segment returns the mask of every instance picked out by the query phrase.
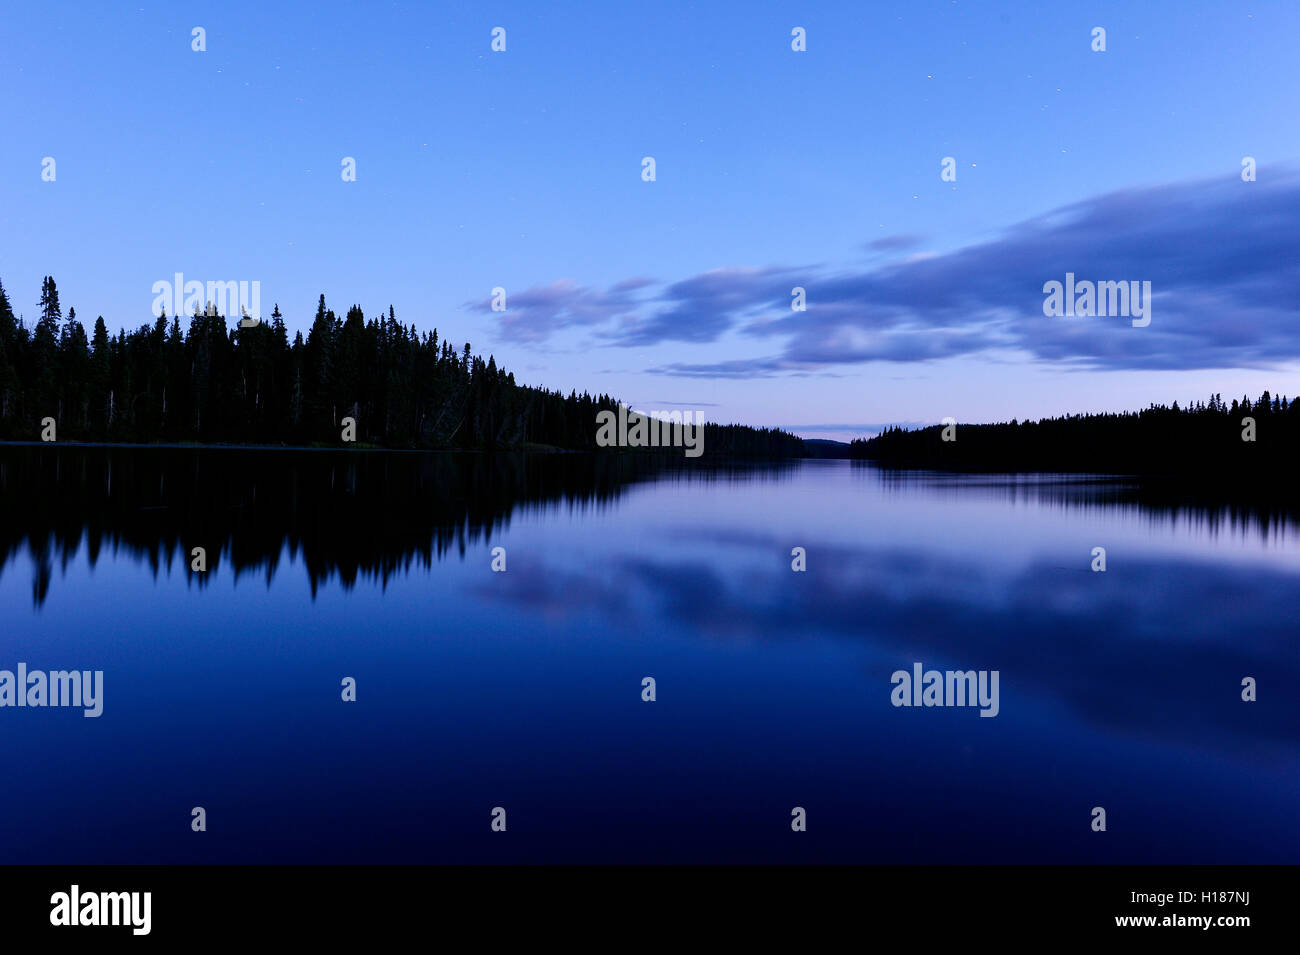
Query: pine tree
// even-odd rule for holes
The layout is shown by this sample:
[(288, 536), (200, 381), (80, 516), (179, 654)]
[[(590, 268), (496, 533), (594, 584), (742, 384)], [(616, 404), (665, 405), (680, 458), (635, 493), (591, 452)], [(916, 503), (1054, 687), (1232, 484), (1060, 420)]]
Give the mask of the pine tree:
[(58, 358), (59, 343), (62, 333), (61, 324), (62, 314), (56, 285), (52, 277), (46, 276), (43, 280), (39, 305), (40, 315), (33, 337), (32, 354), (34, 365), (32, 380), (32, 389), (35, 407), (30, 409), (40, 417), (53, 416), (59, 421), (57, 382), (59, 377)]
[(97, 317), (94, 327), (91, 342), (90, 403), (90, 420), (89, 425), (92, 436), (107, 437), (109, 391), (111, 376), (111, 350), (106, 325), (102, 316)]

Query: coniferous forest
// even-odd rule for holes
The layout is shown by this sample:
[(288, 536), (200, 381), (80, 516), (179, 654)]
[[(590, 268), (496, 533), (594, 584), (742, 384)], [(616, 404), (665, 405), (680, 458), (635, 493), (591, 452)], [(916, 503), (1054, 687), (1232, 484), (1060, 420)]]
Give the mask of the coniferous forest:
[(1300, 439), (1300, 401), (1264, 392), (1259, 398), (1226, 401), (1218, 394), (1186, 406), (1154, 404), (1138, 412), (1069, 415), (1033, 421), (956, 425), (944, 441), (944, 425), (912, 430), (890, 428), (870, 439), (851, 442), (850, 457), (870, 460), (887, 467), (983, 472), (1056, 471), (1240, 479), (1271, 487), (1294, 486)]
[[(43, 418), (54, 418), (59, 441), (340, 446), (341, 419), (352, 416), (356, 423), (356, 444), (390, 448), (595, 450), (598, 411), (618, 409), (616, 398), (545, 390), (520, 384), (493, 360), (473, 355), (468, 342), (459, 350), (433, 330), (423, 333), (398, 321), (391, 306), (386, 316), (367, 318), (356, 304), (340, 319), (321, 296), (308, 334), (290, 336), (277, 304), (269, 319), (247, 329), (208, 308), (187, 317), (163, 315), (133, 331), (110, 332), (101, 315), (88, 333), (72, 307), (64, 316), (54, 278), (44, 278), (34, 329), (18, 317), (0, 283), (0, 440), (37, 440)], [(708, 454), (789, 457), (803, 453), (802, 439), (775, 429), (705, 424), (703, 445)]]

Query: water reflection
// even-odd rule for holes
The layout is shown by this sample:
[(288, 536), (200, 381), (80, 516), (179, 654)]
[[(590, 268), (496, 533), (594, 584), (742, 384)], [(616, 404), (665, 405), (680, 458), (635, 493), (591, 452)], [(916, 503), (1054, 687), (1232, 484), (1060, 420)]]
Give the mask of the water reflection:
[[(556, 563), (533, 563), (530, 573), (492, 583), (491, 595), (552, 619), (598, 613), (615, 628), (631, 606), (647, 607), (650, 618), (671, 621), (674, 628), (717, 642), (797, 643), (818, 635), (865, 645), (884, 660), (1002, 670), (1004, 699), (1048, 696), (1094, 726), (1205, 749), (1293, 757), (1300, 734), (1300, 697), (1286, 689), (1300, 686), (1300, 649), (1295, 640), (1294, 608), (1300, 607), (1300, 575), (1264, 568), (1225, 567), (1194, 560), (1137, 560), (1106, 576), (1038, 561), (1018, 571), (901, 547), (818, 547), (817, 573), (795, 578), (782, 559), (784, 539), (738, 532), (728, 537), (729, 553), (748, 548), (759, 569), (735, 575), (732, 564), (706, 559), (624, 557), (603, 578)], [(1240, 676), (1262, 674), (1276, 693), (1262, 709), (1241, 705)], [(892, 662), (872, 675), (877, 686), (885, 686)]]
[(1213, 535), (1221, 533), (1253, 534), (1264, 540), (1293, 535), (1300, 524), (1300, 497), (1271, 488), (1222, 490), (1211, 483), (1167, 478), (1068, 474), (970, 474), (882, 469), (868, 462), (852, 461), (851, 467), (864, 478), (896, 492), (923, 488), (933, 493), (971, 497), (981, 496), (1010, 503), (1113, 512), (1147, 517), (1155, 524), (1188, 526)]
[[(1070, 477), (907, 475), (840, 461), (712, 466), (653, 458), (0, 447), (0, 583), (10, 663), (104, 669), (110, 690), (102, 720), (31, 709), (6, 711), (0, 760), (43, 768), (0, 793), (0, 844), (15, 861), (378, 861), (1293, 862), (1300, 842), (1294, 811), (1300, 687), (1300, 550), (1286, 505), (1181, 497), (1148, 485)], [(931, 668), (999, 670), (1002, 708), (994, 720), (960, 709), (892, 708), (889, 675), (917, 661)], [(198, 794), (221, 812), (226, 839), (193, 842), (186, 824)], [(487, 839), (485, 806), (511, 806), (512, 839)], [(817, 814), (806, 838), (789, 839), (790, 806)], [(1117, 824), (1102, 839), (1090, 830), (1088, 809), (1102, 804)], [(188, 573), (188, 547), (208, 547), (209, 574)], [(490, 572), (488, 545), (509, 546), (509, 573)], [(356, 676), (364, 702), (340, 703), (341, 676)], [(36, 559), (35, 609), (22, 606), (28, 560)], [(1109, 571), (1089, 571), (1089, 548), (1108, 545)], [(1240, 701), (1241, 677), (1258, 679), (1259, 702)], [(645, 674), (660, 681), (654, 706), (640, 698)], [(807, 547), (807, 572), (791, 571), (792, 546)]]
[[(49, 597), (56, 563), (64, 570), (84, 542), (91, 568), (105, 548), (146, 564), (156, 578), (163, 570), (183, 575), (192, 586), (203, 587), (212, 576), (188, 574), (190, 548), (204, 546), (210, 573), (227, 564), (236, 576), (261, 575), (269, 586), (285, 557), (303, 562), (314, 595), (322, 584), (335, 578), (346, 589), (365, 577), (386, 583), (393, 575), (428, 567), (508, 527), (512, 514), (561, 507), (576, 512), (607, 509), (632, 485), (649, 480), (705, 484), (787, 482), (800, 470), (798, 462), (771, 463), (687, 461), (677, 457), (566, 454), (508, 455), (150, 448), (9, 446), (0, 448), (0, 577), (25, 550), (32, 562), (34, 603), (39, 607)], [(1300, 506), (1293, 500), (1218, 495), (1211, 488), (1185, 489), (1166, 482), (1071, 475), (966, 475), (884, 470), (865, 462), (848, 462), (858, 478), (900, 495), (921, 489), (932, 495), (1145, 517), (1155, 524), (1190, 526), (1206, 533), (1254, 534), (1265, 540), (1293, 536), (1300, 521)]]
[[(64, 570), (84, 540), (92, 568), (105, 547), (148, 565), (156, 578), (161, 570), (187, 572), (191, 547), (205, 547), (209, 576), (189, 575), (192, 585), (201, 587), (222, 564), (229, 563), (236, 575), (261, 573), (270, 584), (284, 555), (303, 561), (314, 593), (332, 577), (348, 589), (360, 578), (388, 579), (415, 566), (428, 567), (507, 527), (513, 513), (559, 506), (578, 511), (606, 508), (628, 485), (690, 466), (676, 458), (624, 455), (499, 455), (209, 449), (11, 446), (0, 450), (0, 575), (25, 546), (34, 564), (33, 597), (39, 607), (48, 597), (56, 561)], [(737, 465), (691, 470), (697, 480), (713, 481), (788, 470), (792, 465)]]

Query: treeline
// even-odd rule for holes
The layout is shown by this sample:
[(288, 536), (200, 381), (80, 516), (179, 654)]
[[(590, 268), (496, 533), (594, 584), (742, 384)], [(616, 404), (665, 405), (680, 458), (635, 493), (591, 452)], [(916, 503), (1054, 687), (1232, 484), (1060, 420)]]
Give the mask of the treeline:
[(1221, 477), (1235, 477), (1267, 485), (1293, 483), (1300, 444), (1300, 400), (1276, 397), (1265, 391), (1255, 402), (1246, 397), (1226, 403), (1219, 393), (1187, 406), (1154, 404), (1138, 412), (1070, 415), (1033, 421), (974, 425), (957, 423), (948, 433), (953, 440), (944, 441), (944, 425), (914, 430), (890, 427), (876, 437), (851, 442), (850, 456), (892, 467), (985, 472), (1008, 471), (1045, 471)]
[[(598, 411), (618, 409), (609, 395), (568, 394), (521, 385), (493, 360), (473, 355), (468, 342), (458, 351), (435, 330), (423, 333), (398, 321), (391, 306), (386, 316), (367, 318), (355, 304), (340, 319), (320, 297), (310, 331), (290, 337), (277, 305), (268, 320), (248, 329), (209, 308), (186, 318), (163, 315), (133, 331), (111, 335), (101, 315), (88, 334), (72, 308), (64, 319), (54, 278), (44, 278), (35, 328), (16, 318), (9, 297), (0, 283), (0, 440), (34, 440), (40, 435), (42, 418), (55, 419), (57, 439), (96, 442), (339, 445), (345, 416), (355, 419), (357, 443), (390, 448), (483, 449), (540, 446), (571, 450), (595, 450)], [(802, 454), (802, 439), (773, 429), (705, 425), (705, 453), (782, 457)]]

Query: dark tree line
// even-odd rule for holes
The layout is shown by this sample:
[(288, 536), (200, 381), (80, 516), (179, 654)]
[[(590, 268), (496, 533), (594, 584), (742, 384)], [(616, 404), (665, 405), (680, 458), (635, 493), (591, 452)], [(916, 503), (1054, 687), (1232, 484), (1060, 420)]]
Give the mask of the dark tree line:
[[(546, 447), (574, 450), (596, 449), (597, 412), (618, 409), (609, 395), (569, 394), (521, 385), (493, 360), (472, 355), (469, 342), (459, 351), (434, 330), (423, 334), (399, 322), (390, 306), (387, 315), (367, 319), (356, 304), (340, 319), (321, 297), (308, 334), (290, 337), (277, 305), (268, 320), (248, 329), (209, 308), (187, 317), (161, 315), (152, 323), (111, 336), (101, 315), (89, 335), (71, 308), (65, 320), (54, 279), (44, 278), (35, 328), (16, 318), (7, 294), (0, 284), (0, 440), (34, 440), (40, 435), (42, 418), (54, 418), (58, 439), (96, 442), (339, 445), (345, 416), (355, 420), (357, 443), (392, 448), (476, 449)], [(784, 432), (733, 425), (705, 425), (705, 453), (783, 457), (802, 454), (802, 440)]]
[(891, 427), (872, 439), (852, 441), (849, 456), (893, 467), (969, 471), (1046, 471), (1195, 476), (1220, 479), (1234, 477), (1264, 485), (1293, 484), (1300, 443), (1300, 401), (1265, 393), (1253, 402), (1247, 397), (1227, 403), (1219, 394), (1187, 406), (1154, 404), (1138, 412), (1071, 415), (1034, 421), (955, 426), (954, 440), (943, 441), (943, 425), (908, 431)]

